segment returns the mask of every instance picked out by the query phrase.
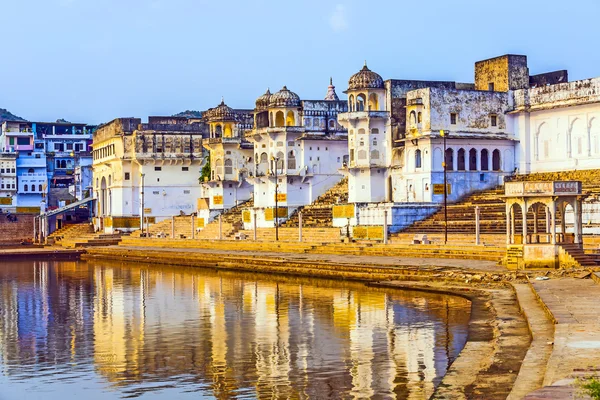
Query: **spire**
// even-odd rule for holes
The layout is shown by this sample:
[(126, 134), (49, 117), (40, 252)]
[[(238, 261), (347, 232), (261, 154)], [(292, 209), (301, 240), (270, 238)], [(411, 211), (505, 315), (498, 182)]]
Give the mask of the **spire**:
[(224, 103), (225, 105), (224, 100), (224, 96), (222, 96), (221, 104), (223, 105)]
[(332, 81), (332, 77), (330, 77), (330, 84), (329, 84), (327, 93), (325, 99), (327, 101), (339, 101), (339, 98), (335, 91), (335, 86), (334, 86)]

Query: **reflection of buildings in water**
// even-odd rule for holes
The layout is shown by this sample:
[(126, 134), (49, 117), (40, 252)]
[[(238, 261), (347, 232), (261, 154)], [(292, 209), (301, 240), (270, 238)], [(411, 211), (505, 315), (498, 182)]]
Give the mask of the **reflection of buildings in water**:
[[(178, 268), (112, 267), (90, 265), (86, 274), (81, 266), (73, 268), (66, 266), (54, 274), (40, 266), (32, 280), (40, 289), (34, 301), (25, 288), (14, 288), (4, 280), (0, 280), (0, 296), (4, 306), (0, 313), (0, 349), (4, 358), (15, 341), (6, 338), (19, 335), (20, 346), (27, 342), (20, 329), (18, 307), (41, 317), (36, 328), (51, 337), (56, 331), (55, 321), (47, 319), (59, 303), (42, 300), (56, 298), (68, 305), (57, 317), (66, 325), (64, 335), (69, 338), (66, 348), (55, 347), (71, 357), (81, 352), (77, 347), (93, 351), (97, 370), (111, 382), (135, 387), (139, 383), (185, 379), (186, 384), (196, 383), (210, 389), (216, 397), (229, 397), (244, 391), (260, 397), (317, 397), (321, 396), (344, 397), (350, 392), (357, 397), (382, 396), (421, 398), (431, 394), (435, 379), (445, 371), (449, 358), (461, 344), (460, 337), (451, 337), (453, 314), (439, 306), (443, 298), (421, 297), (353, 287), (285, 282), (256, 281), (235, 275), (229, 276)], [(89, 294), (71, 289), (61, 292), (62, 279), (80, 280), (86, 277), (91, 282)], [(94, 331), (85, 333), (86, 319)], [(456, 325), (467, 324), (458, 317)]]

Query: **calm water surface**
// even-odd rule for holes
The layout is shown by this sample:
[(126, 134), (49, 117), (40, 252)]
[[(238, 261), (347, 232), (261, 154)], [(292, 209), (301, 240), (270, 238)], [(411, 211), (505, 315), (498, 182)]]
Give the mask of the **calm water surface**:
[(87, 400), (125, 398), (182, 399), (217, 398), (427, 398), (465, 344), (470, 306), (465, 299), (417, 292), (381, 290), (343, 282), (215, 272), (209, 270), (101, 262), (0, 262), (0, 399)]

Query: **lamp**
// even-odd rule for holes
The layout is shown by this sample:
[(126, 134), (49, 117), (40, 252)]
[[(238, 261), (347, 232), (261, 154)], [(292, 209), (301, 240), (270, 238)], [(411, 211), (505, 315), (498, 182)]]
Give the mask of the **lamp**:
[(411, 143), (415, 146), (418, 146), (418, 139), (414, 138), (416, 139), (411, 139)]
[(440, 130), (440, 134), (443, 138), (443, 160), (442, 164), (443, 170), (444, 199), (444, 244), (447, 244), (447, 235), (448, 237), (447, 227), (448, 223), (447, 218), (447, 178), (446, 155), (446, 139), (449, 134), (449, 131)]

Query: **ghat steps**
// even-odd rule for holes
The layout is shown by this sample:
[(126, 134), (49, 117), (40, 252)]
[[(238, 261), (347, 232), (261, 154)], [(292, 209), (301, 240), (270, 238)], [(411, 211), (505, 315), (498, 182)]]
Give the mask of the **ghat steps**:
[[(243, 229), (243, 218), (242, 214), (243, 210), (254, 205), (253, 198), (247, 201), (229, 209), (221, 214), (222, 228), (222, 232), (223, 238), (233, 239), (237, 232)], [(219, 219), (218, 217), (205, 226), (202, 230), (197, 233), (196, 237), (200, 239), (218, 239), (220, 230)]]
[(345, 177), (319, 197), (311, 204), (296, 209), (289, 219), (282, 224), (282, 227), (298, 227), (299, 223), (298, 213), (302, 210), (303, 227), (332, 227), (333, 223), (333, 205), (338, 204), (345, 204), (348, 200), (348, 178)]

